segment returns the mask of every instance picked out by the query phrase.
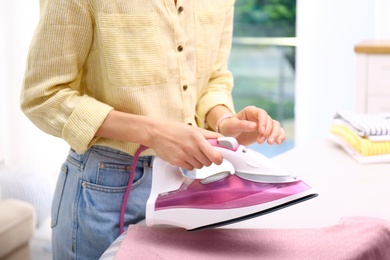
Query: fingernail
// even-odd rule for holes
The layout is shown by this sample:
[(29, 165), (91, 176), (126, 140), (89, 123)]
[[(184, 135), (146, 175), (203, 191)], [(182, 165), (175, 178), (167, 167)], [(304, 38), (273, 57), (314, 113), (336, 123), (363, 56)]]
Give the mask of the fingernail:
[(273, 143), (275, 140), (276, 139), (272, 137), (268, 139), (270, 143)]

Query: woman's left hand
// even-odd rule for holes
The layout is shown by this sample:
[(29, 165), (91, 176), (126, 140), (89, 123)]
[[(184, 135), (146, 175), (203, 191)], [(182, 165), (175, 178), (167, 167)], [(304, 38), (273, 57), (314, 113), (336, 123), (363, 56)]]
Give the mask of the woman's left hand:
[(252, 106), (248, 106), (233, 116), (222, 120), (219, 125), (219, 132), (225, 136), (235, 137), (241, 145), (248, 145), (254, 142), (263, 143), (267, 140), (267, 144), (281, 144), (286, 138), (285, 132), (278, 121), (272, 119), (265, 110)]

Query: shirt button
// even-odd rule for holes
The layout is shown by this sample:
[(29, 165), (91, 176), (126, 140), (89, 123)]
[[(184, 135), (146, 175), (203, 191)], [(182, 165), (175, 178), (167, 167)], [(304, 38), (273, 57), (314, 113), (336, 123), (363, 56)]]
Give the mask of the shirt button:
[(180, 13), (184, 11), (183, 5), (182, 7), (181, 5), (178, 9), (179, 14)]
[(182, 45), (179, 45), (177, 48), (177, 50), (180, 52), (184, 50), (182, 49), (184, 49)]
[(183, 85), (183, 90), (187, 90), (188, 89), (188, 85)]

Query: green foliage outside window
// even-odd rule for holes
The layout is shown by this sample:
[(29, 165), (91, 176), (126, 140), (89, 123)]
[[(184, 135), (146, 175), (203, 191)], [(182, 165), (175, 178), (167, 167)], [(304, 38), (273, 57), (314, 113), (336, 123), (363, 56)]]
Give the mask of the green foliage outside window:
[[(289, 46), (255, 45), (244, 45), (238, 43), (233, 44), (232, 53), (229, 65), (235, 77), (235, 87), (232, 92), (235, 97), (235, 104), (237, 112), (247, 105), (254, 105), (265, 109), (272, 117), (281, 121), (294, 118), (294, 91), (295, 47)], [(236, 0), (235, 5), (234, 37), (295, 37), (296, 4), (296, 0)]]
[(238, 37), (295, 37), (296, 4), (296, 0), (236, 0), (235, 7), (235, 24), (234, 22), (235, 30), (234, 35)]

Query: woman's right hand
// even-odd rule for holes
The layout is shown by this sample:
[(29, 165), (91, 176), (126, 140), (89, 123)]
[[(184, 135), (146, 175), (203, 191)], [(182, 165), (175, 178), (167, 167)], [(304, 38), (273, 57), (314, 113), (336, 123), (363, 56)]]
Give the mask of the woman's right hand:
[(141, 144), (154, 150), (159, 157), (175, 166), (183, 168), (187, 170), (199, 169), (205, 166), (209, 166), (213, 163), (218, 164), (222, 164), (222, 156), (212, 146), (207, 140), (222, 137), (221, 134), (181, 123), (173, 122), (168, 122), (145, 116), (141, 116), (113, 110), (112, 109), (96, 133), (97, 137), (109, 138), (123, 141)]
[(209, 166), (213, 163), (220, 165), (222, 162), (222, 157), (220, 153), (214, 149), (207, 139), (215, 139), (223, 136), (221, 134), (196, 127), (174, 122), (165, 123), (165, 122), (158, 125), (160, 126), (151, 130), (153, 138), (151, 138), (149, 146), (151, 148), (156, 152), (157, 156), (175, 166), (183, 168), (187, 170), (192, 170), (195, 168), (199, 169), (205, 166)]

